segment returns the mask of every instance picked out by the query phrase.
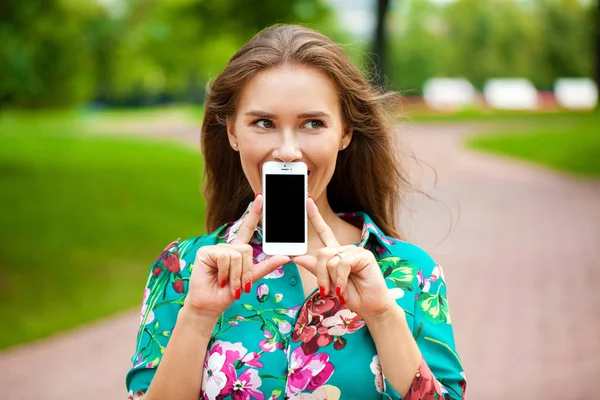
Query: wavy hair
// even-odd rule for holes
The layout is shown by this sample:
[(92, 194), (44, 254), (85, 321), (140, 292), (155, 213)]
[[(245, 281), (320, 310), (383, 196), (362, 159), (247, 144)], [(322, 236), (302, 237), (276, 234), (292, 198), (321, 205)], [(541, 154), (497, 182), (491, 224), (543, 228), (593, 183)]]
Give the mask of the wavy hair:
[(233, 56), (224, 69), (207, 88), (204, 117), (201, 134), (201, 147), (205, 162), (204, 177), (204, 193), (206, 200), (206, 227), (209, 232), (228, 222), (235, 220), (242, 214), (254, 195), (242, 169), (239, 154), (230, 147), (227, 134), (226, 119), (234, 117), (241, 90), (250, 79), (262, 70), (283, 65), (299, 64), (316, 68), (326, 73), (337, 87), (345, 132), (352, 129), (353, 135), (352, 140), (346, 149), (338, 153), (335, 170), (327, 189), (329, 203), (334, 212), (364, 211), (368, 214), (386, 235), (402, 239), (398, 228), (400, 208), (404, 194), (409, 185), (401, 160), (399, 143), (394, 133), (395, 119), (390, 111), (398, 98), (393, 92), (384, 93), (370, 85), (360, 70), (353, 65), (340, 46), (324, 35), (303, 26), (293, 25), (276, 25), (267, 28), (258, 33)]

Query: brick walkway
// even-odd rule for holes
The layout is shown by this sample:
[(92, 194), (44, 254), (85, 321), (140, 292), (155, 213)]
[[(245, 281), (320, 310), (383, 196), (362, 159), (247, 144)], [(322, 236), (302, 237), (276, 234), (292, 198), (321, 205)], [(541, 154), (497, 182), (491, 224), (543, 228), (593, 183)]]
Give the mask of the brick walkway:
[[(405, 218), (411, 240), (424, 247), (444, 266), (449, 288), (449, 298), (459, 352), (463, 359), (469, 381), (468, 397), (475, 400), (518, 399), (595, 399), (600, 391), (600, 300), (596, 286), (600, 281), (600, 184), (585, 182), (529, 165), (465, 151), (459, 146), (463, 137), (480, 129), (475, 125), (424, 125), (404, 128), (405, 139), (417, 156), (438, 172), (437, 188), (432, 188), (434, 175), (427, 165), (412, 166), (413, 175), (419, 177), (428, 193), (434, 195), (434, 202), (415, 195), (409, 199), (410, 218)], [(34, 399), (74, 399), (99, 400), (124, 398), (124, 378), (133, 344), (138, 312), (131, 312), (45, 341), (0, 353), (0, 397), (7, 400)], [(193, 131), (183, 128), (170, 130), (171, 136), (196, 143)]]

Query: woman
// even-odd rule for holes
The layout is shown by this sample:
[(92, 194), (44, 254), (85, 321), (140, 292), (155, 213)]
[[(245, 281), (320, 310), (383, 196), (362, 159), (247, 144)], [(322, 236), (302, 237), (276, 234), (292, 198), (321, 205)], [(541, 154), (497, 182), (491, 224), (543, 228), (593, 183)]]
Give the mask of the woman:
[[(129, 398), (161, 399), (384, 399), (463, 399), (466, 383), (455, 348), (442, 271), (423, 250), (396, 238), (400, 236), (395, 226), (402, 193), (407, 184), (398, 159), (396, 141), (386, 106), (393, 97), (376, 93), (337, 45), (321, 34), (300, 26), (284, 25), (266, 29), (241, 48), (211, 85), (207, 98), (201, 139), (206, 171), (207, 229), (213, 233), (170, 244), (153, 264), (146, 288), (132, 370), (127, 375)], [(304, 161), (310, 170), (307, 209), (310, 222), (308, 254), (299, 257), (265, 256), (261, 248), (261, 165), (269, 161)]]

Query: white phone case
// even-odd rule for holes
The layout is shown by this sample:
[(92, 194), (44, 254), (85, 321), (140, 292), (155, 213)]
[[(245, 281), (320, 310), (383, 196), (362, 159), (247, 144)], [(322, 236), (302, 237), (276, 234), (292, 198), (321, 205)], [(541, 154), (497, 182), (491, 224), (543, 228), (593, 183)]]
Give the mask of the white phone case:
[[(268, 255), (286, 255), (290, 256), (303, 255), (307, 253), (307, 218), (306, 209), (307, 187), (308, 177), (306, 164), (302, 162), (287, 163), (270, 161), (263, 164), (262, 171), (263, 210), (262, 215), (263, 241), (263, 252)], [(298, 243), (266, 242), (267, 233), (266, 228), (267, 228), (266, 211), (268, 206), (268, 190), (276, 190), (276, 188), (269, 188), (266, 183), (266, 176), (271, 174), (278, 175), (304, 175), (304, 189), (303, 191), (304, 199), (304, 242)]]

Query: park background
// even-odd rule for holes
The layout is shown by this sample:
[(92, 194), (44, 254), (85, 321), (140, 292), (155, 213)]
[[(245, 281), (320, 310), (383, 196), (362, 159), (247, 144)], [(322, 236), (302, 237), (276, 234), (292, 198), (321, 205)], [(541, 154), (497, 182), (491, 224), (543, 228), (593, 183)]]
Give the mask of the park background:
[[(553, 96), (558, 78), (599, 78), (600, 16), (598, 1), (572, 0), (223, 0), (7, 0), (0, 3), (0, 314), (3, 324), (0, 335), (0, 398), (124, 398), (124, 375), (132, 351), (143, 286), (152, 260), (171, 240), (204, 234), (204, 203), (201, 193), (202, 160), (198, 145), (205, 87), (238, 48), (262, 28), (274, 23), (301, 23), (325, 33), (342, 44), (354, 63), (368, 73), (375, 85), (402, 92), (398, 136), (415, 155), (406, 161), (415, 185), (430, 196), (410, 193), (402, 224), (408, 239), (425, 248), (445, 267), (458, 346), (469, 380), (469, 399), (548, 398), (588, 399), (600, 391), (600, 298), (594, 289), (600, 275), (600, 112), (597, 108), (568, 110)], [(494, 109), (481, 93), (492, 78), (524, 78), (537, 89), (538, 106), (530, 110)], [(474, 103), (438, 110), (423, 100), (423, 87), (433, 78), (464, 78), (478, 91)]]

